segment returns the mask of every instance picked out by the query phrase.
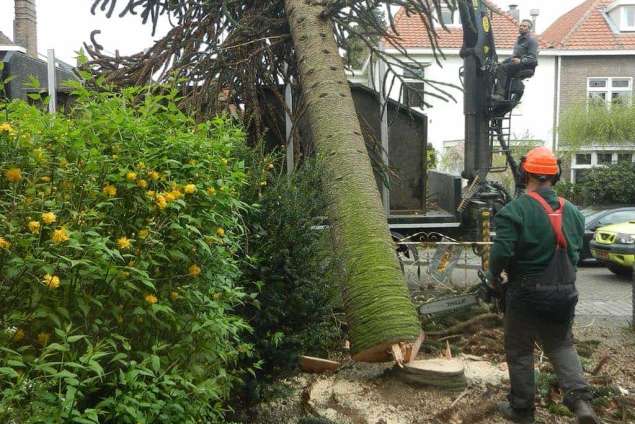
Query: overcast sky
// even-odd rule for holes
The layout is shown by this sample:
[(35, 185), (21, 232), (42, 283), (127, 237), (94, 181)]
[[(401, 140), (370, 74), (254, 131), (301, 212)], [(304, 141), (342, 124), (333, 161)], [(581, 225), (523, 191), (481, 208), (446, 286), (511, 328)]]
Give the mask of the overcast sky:
[[(103, 30), (98, 40), (108, 51), (113, 52), (118, 49), (122, 54), (135, 53), (152, 44), (151, 25), (142, 26), (138, 16), (119, 18), (115, 15), (109, 21), (102, 12), (94, 16), (90, 13), (91, 0), (37, 0), (38, 38), (38, 51), (45, 55), (48, 48), (55, 48), (57, 57), (74, 65), (74, 52), (79, 49), (84, 41), (88, 41), (90, 33), (93, 29)], [(540, 15), (537, 21), (537, 32), (541, 32), (561, 14), (581, 3), (584, 0), (492, 0), (503, 9), (507, 9), (509, 4), (517, 4), (520, 9), (521, 18), (529, 17), (529, 9), (540, 9)], [(13, 0), (0, 0), (0, 30), (13, 39), (13, 23), (14, 11)], [(160, 30), (155, 38), (166, 31), (165, 27)]]

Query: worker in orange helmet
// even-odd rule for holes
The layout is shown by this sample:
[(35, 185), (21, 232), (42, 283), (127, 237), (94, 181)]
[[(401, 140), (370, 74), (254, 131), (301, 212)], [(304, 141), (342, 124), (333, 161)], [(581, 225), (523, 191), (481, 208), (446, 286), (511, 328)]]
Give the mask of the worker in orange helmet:
[[(573, 344), (572, 325), (578, 294), (575, 285), (577, 264), (583, 240), (584, 218), (574, 205), (557, 196), (553, 188), (561, 174), (560, 163), (550, 150), (544, 147), (532, 149), (521, 161), (520, 176), (527, 188), (526, 193), (506, 205), (495, 217), (496, 234), (490, 256), (489, 283), (504, 298), (505, 308), (504, 326), (505, 332), (505, 345), (511, 388), (507, 401), (499, 404), (498, 409), (506, 418), (518, 423), (533, 423), (535, 389), (533, 351), (535, 341), (539, 342), (552, 363), (564, 396), (564, 404), (575, 413), (578, 423), (587, 424), (600, 423), (589, 402), (591, 398), (590, 388), (583, 375), (583, 369)], [(503, 285), (502, 276), (507, 274), (507, 282)]]

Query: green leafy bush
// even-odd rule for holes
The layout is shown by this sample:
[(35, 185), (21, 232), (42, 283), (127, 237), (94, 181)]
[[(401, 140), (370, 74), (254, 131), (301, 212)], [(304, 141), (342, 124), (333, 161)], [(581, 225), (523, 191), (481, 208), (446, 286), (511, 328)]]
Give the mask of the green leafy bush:
[(251, 262), (245, 271), (245, 284), (256, 282), (258, 293), (257, 301), (245, 311), (245, 315), (254, 329), (253, 341), (261, 367), (259, 376), (264, 382), (296, 368), (298, 354), (325, 355), (341, 341), (341, 330), (334, 311), (338, 303), (339, 288), (334, 277), (336, 262), (329, 248), (329, 236), (328, 229), (314, 227), (324, 224), (325, 201), (321, 193), (320, 167), (312, 162), (307, 162), (291, 176), (275, 174), (274, 163), (266, 164), (260, 175), (255, 173), (253, 187), (267, 187), (266, 191), (252, 191), (252, 199), (259, 202), (259, 208), (249, 216), (249, 241)]
[(243, 338), (250, 327), (233, 312), (247, 296), (235, 285), (241, 275), (236, 256), (245, 232), (241, 218), (248, 208), (238, 199), (247, 182), (244, 164), (235, 157), (243, 142), (243, 133), (221, 118), (198, 124), (175, 108), (175, 93), (156, 95), (137, 87), (124, 90), (121, 94), (93, 93), (77, 86), (77, 102), (70, 117), (48, 115), (20, 101), (0, 105), (0, 282), (0, 392), (0, 422), (35, 423), (41, 422), (186, 423), (221, 421), (231, 391), (246, 373), (236, 365), (253, 351)]
[(573, 149), (578, 148), (583, 145), (600, 144), (631, 143), (635, 138), (635, 107), (630, 105), (613, 104), (609, 110), (604, 104), (578, 104), (567, 108), (562, 117), (559, 128), (559, 133), (561, 140), (561, 144)]
[(635, 166), (630, 163), (619, 163), (605, 167), (597, 167), (587, 174), (583, 182), (575, 184), (574, 193), (580, 200), (582, 204), (589, 205), (635, 204)]

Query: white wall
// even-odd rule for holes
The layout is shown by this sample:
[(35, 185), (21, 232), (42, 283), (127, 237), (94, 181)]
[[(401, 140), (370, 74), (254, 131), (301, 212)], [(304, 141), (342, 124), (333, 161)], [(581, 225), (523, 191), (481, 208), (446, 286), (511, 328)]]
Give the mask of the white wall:
[[(555, 60), (554, 56), (539, 56), (539, 65), (534, 76), (525, 82), (526, 87), (522, 102), (514, 111), (512, 118), (512, 139), (534, 139), (541, 140), (548, 146), (552, 145), (554, 118), (555, 84), (556, 71)], [(439, 152), (443, 152), (443, 142), (451, 140), (464, 140), (463, 92), (456, 89), (450, 89), (457, 101), (446, 102), (427, 95), (425, 100), (433, 106), (422, 110), (427, 114), (429, 123), (428, 140)], [(460, 87), (459, 70), (464, 61), (455, 53), (447, 52), (441, 67), (435, 63), (433, 56), (427, 54), (413, 55), (417, 62), (431, 64), (426, 69), (426, 78), (432, 80), (455, 84)], [(398, 80), (390, 93), (393, 98), (397, 99), (400, 91)], [(502, 50), (499, 54), (502, 60), (509, 52)]]

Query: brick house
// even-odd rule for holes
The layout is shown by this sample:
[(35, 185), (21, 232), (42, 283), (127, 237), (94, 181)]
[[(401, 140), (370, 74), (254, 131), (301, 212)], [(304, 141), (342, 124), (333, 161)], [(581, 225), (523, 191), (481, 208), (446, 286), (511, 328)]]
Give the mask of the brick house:
[[(2, 66), (0, 73), (0, 81), (7, 81), (0, 94), (9, 98), (16, 98), (30, 101), (29, 94), (35, 92), (46, 95), (48, 91), (48, 63), (37, 53), (37, 31), (36, 8), (35, 0), (15, 0), (14, 41), (0, 31), (0, 62)], [(58, 106), (63, 106), (69, 103), (70, 99), (69, 94), (70, 90), (65, 87), (64, 82), (77, 79), (71, 66), (56, 59), (56, 89)], [(33, 79), (37, 80), (39, 87), (28, 87)]]
[[(605, 104), (607, 108), (616, 103), (632, 104), (633, 82), (635, 75), (635, 0), (587, 0), (559, 18), (542, 35), (543, 44), (555, 55), (557, 68), (556, 81), (558, 88), (556, 95), (558, 123), (567, 109), (576, 105), (592, 102)], [(588, 170), (595, 166), (600, 166), (623, 161), (635, 162), (635, 143), (631, 145), (595, 145), (583, 148), (570, 156), (566, 162), (563, 176), (572, 181), (580, 181)], [(566, 140), (556, 139), (556, 146), (566, 152)]]

